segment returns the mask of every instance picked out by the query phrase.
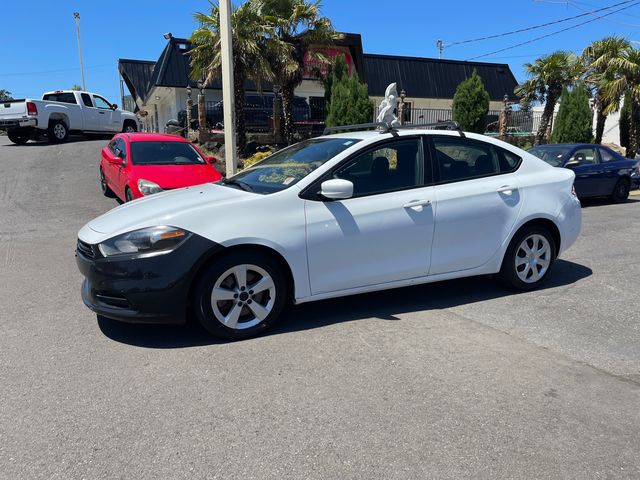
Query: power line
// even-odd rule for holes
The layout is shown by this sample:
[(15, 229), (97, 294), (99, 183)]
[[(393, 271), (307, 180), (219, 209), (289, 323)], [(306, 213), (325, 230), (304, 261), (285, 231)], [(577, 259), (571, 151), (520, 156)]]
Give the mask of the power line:
[(638, 5), (640, 1), (636, 2), (609, 13), (599, 16), (578, 24), (544, 35), (507, 47), (488, 53), (470, 58), (467, 60), (473, 60), (489, 56), (496, 54), (538, 41), (542, 39), (568, 31), (593, 22), (608, 16)]
[(633, 2), (635, 0), (626, 0), (616, 4), (583, 13), (577, 15), (546, 23), (508, 32), (461, 41), (450, 43), (444, 47), (447, 48), (458, 45), (502, 37), (537, 29), (564, 22), (590, 15), (626, 4)]

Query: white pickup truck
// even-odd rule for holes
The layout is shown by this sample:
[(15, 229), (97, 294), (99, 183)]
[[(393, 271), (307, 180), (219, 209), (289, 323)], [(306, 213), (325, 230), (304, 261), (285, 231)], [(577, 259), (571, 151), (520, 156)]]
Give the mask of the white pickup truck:
[(117, 105), (111, 103), (99, 95), (88, 92), (69, 90), (61, 90), (44, 93), (41, 100), (24, 99), (0, 102), (0, 130), (5, 130), (12, 142), (19, 145), (26, 144), (30, 139), (39, 134), (48, 136), (49, 141), (57, 143), (66, 141), (70, 133), (103, 133), (134, 132), (138, 130), (138, 122), (135, 114), (117, 109)]

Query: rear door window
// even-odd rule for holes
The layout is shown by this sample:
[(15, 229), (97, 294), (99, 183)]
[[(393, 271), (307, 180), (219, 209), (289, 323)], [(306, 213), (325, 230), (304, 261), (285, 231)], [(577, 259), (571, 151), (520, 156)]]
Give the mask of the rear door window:
[(77, 104), (77, 102), (74, 94), (69, 92), (62, 92), (58, 93), (47, 94), (43, 96), (43, 100), (47, 101), (51, 101), (63, 103), (73, 104)]
[(83, 103), (86, 107), (92, 107), (94, 106), (92, 102), (90, 94), (82, 93), (81, 96)]
[(434, 137), (433, 142), (435, 153), (435, 157), (439, 173), (439, 183), (447, 183), (494, 175), (501, 173), (498, 158), (491, 145), (461, 137)]
[(611, 152), (606, 149), (602, 148), (599, 148), (599, 151), (602, 164), (603, 163), (613, 162), (618, 160)]

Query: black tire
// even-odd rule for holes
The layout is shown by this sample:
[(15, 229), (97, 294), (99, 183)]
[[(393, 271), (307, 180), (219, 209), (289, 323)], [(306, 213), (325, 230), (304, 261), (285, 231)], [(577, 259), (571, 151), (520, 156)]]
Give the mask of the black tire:
[(108, 185), (102, 168), (100, 168), (100, 184), (101, 190), (104, 196), (110, 198), (114, 198), (116, 194), (112, 191)]
[[(239, 340), (259, 335), (271, 328), (278, 319), (288, 301), (288, 288), (285, 275), (279, 262), (274, 257), (258, 252), (248, 250), (232, 252), (213, 261), (199, 278), (193, 291), (192, 304), (200, 324), (212, 335), (226, 339)], [(218, 313), (214, 313), (214, 304), (212, 300), (212, 293), (216, 284), (237, 296), (236, 298), (214, 302)], [(222, 323), (216, 315), (234, 317), (232, 310), (238, 312), (234, 329)], [(239, 285), (236, 276), (229, 271), (234, 268), (244, 269), (246, 273), (246, 285)], [(271, 287), (254, 292), (251, 287), (256, 285), (265, 280)], [(256, 311), (267, 316), (262, 319)]]
[[(526, 226), (516, 233), (511, 242), (505, 254), (499, 276), (502, 283), (511, 288), (518, 290), (526, 291), (535, 289), (542, 285), (547, 279), (555, 261), (557, 253), (557, 246), (553, 236), (548, 229), (543, 226), (537, 225)], [(548, 262), (546, 267), (537, 263), (533, 265), (526, 260), (527, 256), (525, 250), (521, 248), (526, 238), (528, 248), (534, 247), (537, 249), (545, 243), (536, 244), (535, 239), (543, 237), (548, 245), (548, 251), (540, 256), (536, 261), (544, 262)], [(522, 265), (516, 267), (516, 262), (517, 258), (525, 261)], [(540, 278), (536, 280), (534, 275), (533, 268)], [(529, 280), (523, 280), (523, 276)]]
[(132, 193), (129, 187), (126, 187), (125, 192), (125, 202), (129, 202), (134, 200), (133, 194)]
[(627, 201), (629, 195), (630, 189), (630, 181), (624, 178), (620, 178), (616, 184), (610, 196), (611, 201), (614, 203), (623, 203)]
[(124, 121), (122, 133), (133, 133), (137, 132), (137, 127), (134, 121)]
[(10, 141), (17, 145), (24, 145), (30, 140), (31, 136), (31, 134), (26, 132), (8, 132), (7, 135)]
[(68, 137), (68, 129), (66, 125), (63, 121), (59, 120), (51, 120), (49, 123), (49, 127), (47, 130), (47, 135), (51, 143), (63, 143), (67, 141)]

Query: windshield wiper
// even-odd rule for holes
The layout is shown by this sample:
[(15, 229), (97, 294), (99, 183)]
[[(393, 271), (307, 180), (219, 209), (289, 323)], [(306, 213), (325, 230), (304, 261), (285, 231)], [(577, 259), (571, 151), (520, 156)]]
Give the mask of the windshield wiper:
[(253, 192), (254, 190), (250, 185), (246, 183), (239, 180), (232, 180), (222, 179), (221, 182), (222, 184), (227, 185), (236, 186), (245, 191), (249, 192)]

